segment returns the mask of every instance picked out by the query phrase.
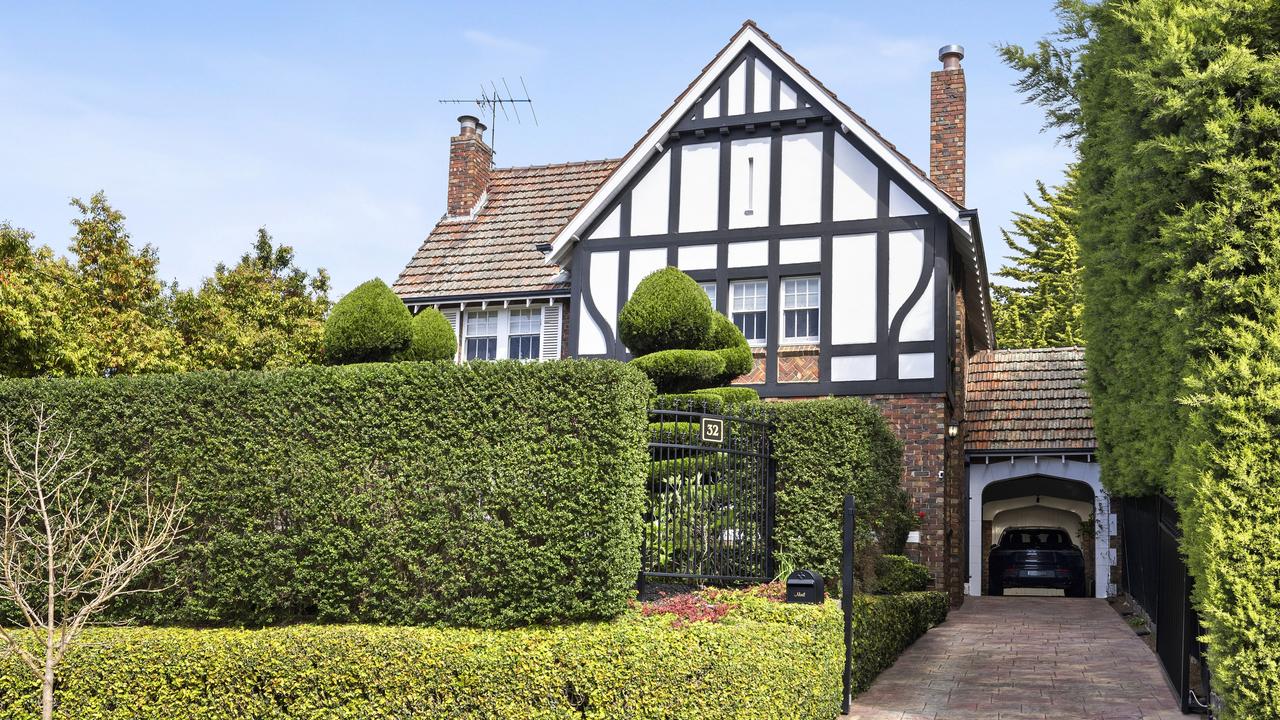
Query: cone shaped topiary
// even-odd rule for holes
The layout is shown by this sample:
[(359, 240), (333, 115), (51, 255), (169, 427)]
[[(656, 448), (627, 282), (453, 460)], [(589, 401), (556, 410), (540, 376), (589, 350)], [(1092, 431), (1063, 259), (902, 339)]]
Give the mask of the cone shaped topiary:
[(619, 337), (627, 348), (637, 357), (663, 350), (678, 349), (703, 349), (708, 341), (714, 311), (706, 294), (692, 278), (674, 267), (668, 267), (650, 274), (641, 281), (619, 314)]
[(360, 285), (336, 303), (325, 322), (324, 331), (325, 358), (331, 364), (344, 364), (388, 361), (409, 346), (412, 338), (412, 317), (404, 303), (382, 280), (375, 278)]
[(456, 353), (457, 341), (453, 328), (443, 314), (435, 308), (425, 308), (412, 318), (412, 335), (410, 345), (404, 350), (395, 354), (394, 359), (400, 361), (428, 361), (452, 359)]

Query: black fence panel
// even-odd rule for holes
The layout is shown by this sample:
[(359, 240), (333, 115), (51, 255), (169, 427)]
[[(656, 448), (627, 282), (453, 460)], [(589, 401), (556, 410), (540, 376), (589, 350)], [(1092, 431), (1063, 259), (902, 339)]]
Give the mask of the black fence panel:
[(1200, 631), (1198, 617), (1191, 604), (1192, 581), (1180, 550), (1181, 532), (1177, 510), (1172, 500), (1164, 496), (1119, 499), (1123, 561), (1123, 588), (1146, 613), (1153, 623), (1157, 655), (1176, 693), (1182, 713), (1209, 711), (1209, 679), (1205, 648), (1198, 638)]
[(719, 403), (680, 400), (650, 409), (650, 472), (642, 554), (642, 580), (679, 579), (701, 582), (757, 582), (771, 580), (774, 574), (772, 541), (774, 468), (770, 438), (771, 424), (766, 408), (758, 404), (721, 407)]

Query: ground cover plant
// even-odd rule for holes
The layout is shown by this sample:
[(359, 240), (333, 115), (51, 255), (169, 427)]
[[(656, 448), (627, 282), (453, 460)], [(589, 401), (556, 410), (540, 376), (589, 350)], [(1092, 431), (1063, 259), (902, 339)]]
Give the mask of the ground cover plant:
[[(843, 661), (843, 622), (838, 602), (803, 605), (781, 603), (781, 585), (737, 590), (709, 590), (631, 607), (613, 621), (509, 629), (376, 627), (364, 625), (299, 625), (258, 630), (159, 628), (93, 629), (89, 642), (68, 657), (60, 720), (132, 720), (185, 717), (225, 720), (253, 717), (370, 719), (415, 717), (572, 719), (713, 720), (743, 718), (770, 720), (830, 720), (839, 710)], [(946, 600), (940, 592), (855, 598), (855, 689), (863, 689), (899, 652), (946, 615)], [(0, 713), (15, 720), (34, 720), (31, 681), (18, 671), (13, 658), (0, 659)]]

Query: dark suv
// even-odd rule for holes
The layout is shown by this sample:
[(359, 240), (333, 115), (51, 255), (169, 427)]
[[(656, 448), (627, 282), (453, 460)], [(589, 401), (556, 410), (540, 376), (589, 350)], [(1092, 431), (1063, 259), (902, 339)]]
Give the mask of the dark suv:
[(1085, 597), (1087, 588), (1083, 552), (1071, 540), (1067, 532), (1060, 528), (1032, 527), (1012, 527), (1004, 530), (998, 544), (992, 547), (989, 559), (989, 595), (1003, 595), (1006, 588), (1051, 588), (1062, 589), (1067, 597)]

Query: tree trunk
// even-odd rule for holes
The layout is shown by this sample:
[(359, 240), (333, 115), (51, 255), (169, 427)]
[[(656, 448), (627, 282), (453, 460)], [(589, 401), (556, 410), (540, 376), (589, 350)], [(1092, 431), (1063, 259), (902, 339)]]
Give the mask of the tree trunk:
[(46, 664), (42, 685), (42, 720), (52, 720), (53, 716), (54, 698), (53, 694), (54, 688), (54, 673), (52, 665)]

